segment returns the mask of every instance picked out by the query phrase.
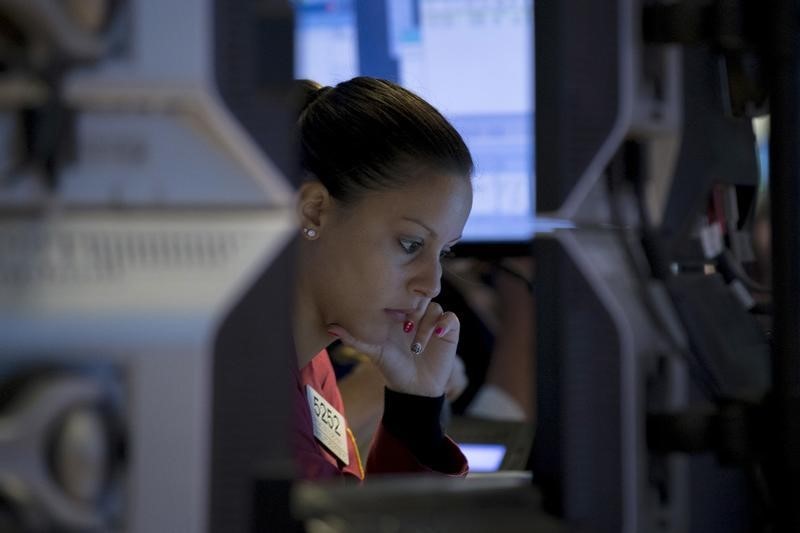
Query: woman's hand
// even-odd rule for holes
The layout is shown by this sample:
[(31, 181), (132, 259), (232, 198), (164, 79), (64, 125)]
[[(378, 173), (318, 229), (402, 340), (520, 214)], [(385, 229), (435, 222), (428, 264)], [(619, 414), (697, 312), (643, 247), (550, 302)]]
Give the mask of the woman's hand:
[(340, 338), (343, 343), (368, 356), (382, 373), (388, 388), (397, 392), (422, 396), (437, 397), (444, 394), (454, 370), (456, 349), (461, 325), (453, 312), (444, 312), (439, 304), (431, 301), (421, 316), (413, 317), (414, 327), (410, 332), (404, 331), (403, 325), (399, 324), (388, 332), (386, 338), (379, 344), (367, 343), (356, 338), (338, 324), (328, 326), (328, 333)]
[(466, 369), (463, 361), (460, 356), (456, 355), (452, 371), (450, 376), (446, 385), (446, 397), (449, 402), (455, 401), (465, 390), (469, 384), (469, 379), (466, 373)]

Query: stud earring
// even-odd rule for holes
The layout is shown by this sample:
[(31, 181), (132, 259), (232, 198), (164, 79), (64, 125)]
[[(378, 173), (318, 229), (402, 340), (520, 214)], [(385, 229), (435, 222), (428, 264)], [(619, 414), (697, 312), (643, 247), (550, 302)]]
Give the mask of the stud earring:
[(312, 240), (316, 238), (318, 234), (316, 229), (312, 228), (305, 227), (307, 228), (303, 228), (303, 232), (306, 238), (310, 240)]

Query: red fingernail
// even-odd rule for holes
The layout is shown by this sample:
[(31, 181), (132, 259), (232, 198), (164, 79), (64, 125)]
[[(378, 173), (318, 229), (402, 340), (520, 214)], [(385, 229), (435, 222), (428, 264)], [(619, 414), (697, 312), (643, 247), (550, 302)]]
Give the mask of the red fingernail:
[(338, 337), (340, 336), (336, 333), (331, 331), (327, 331), (327, 334), (331, 336), (339, 338)]
[(434, 333), (436, 336), (440, 336), (443, 334), (444, 330), (442, 327), (436, 327), (434, 331)]
[(405, 321), (403, 325), (403, 331), (407, 333), (411, 332), (414, 328), (414, 322), (412, 321)]

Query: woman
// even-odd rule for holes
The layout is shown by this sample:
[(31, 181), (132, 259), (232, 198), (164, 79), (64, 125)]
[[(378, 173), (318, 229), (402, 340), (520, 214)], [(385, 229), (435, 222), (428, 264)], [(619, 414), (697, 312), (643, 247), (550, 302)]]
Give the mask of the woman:
[(299, 252), (293, 323), (298, 362), (296, 454), (300, 477), (313, 479), (342, 475), (363, 479), (364, 474), (352, 434), (347, 430), (340, 396), (325, 347), (337, 339), (367, 355), (382, 373), (386, 385), (384, 414), (366, 463), (366, 473), (438, 472), (450, 475), (464, 475), (468, 466), (457, 446), (442, 433), (439, 420), (446, 385), (454, 368), (459, 319), (431, 300), (440, 292), (441, 259), (459, 239), (471, 208), (473, 163), (468, 150), (458, 133), (434, 108), (410, 92), (388, 81), (362, 77), (325, 88), (303, 81), (305, 104), (298, 121), (302, 165), (309, 179), (299, 188), (297, 203), (302, 235)]

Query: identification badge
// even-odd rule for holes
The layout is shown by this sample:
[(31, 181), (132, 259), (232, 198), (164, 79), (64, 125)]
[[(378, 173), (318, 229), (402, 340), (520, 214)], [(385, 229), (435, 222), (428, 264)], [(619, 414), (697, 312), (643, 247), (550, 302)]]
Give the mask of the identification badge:
[(307, 398), (311, 415), (314, 436), (331, 452), (346, 465), (349, 465), (349, 457), (347, 443), (347, 432), (344, 416), (310, 386), (306, 384)]

